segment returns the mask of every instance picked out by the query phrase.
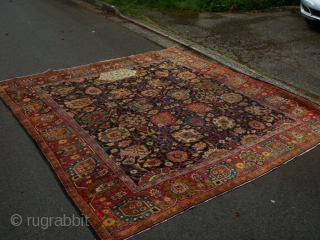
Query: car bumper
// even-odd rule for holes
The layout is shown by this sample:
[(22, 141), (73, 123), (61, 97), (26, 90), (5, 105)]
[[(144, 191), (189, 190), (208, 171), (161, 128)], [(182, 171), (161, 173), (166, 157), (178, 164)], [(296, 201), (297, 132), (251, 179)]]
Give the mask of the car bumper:
[(311, 20), (316, 20), (320, 21), (320, 0), (301, 0), (300, 3), (300, 11), (303, 17), (304, 17)]

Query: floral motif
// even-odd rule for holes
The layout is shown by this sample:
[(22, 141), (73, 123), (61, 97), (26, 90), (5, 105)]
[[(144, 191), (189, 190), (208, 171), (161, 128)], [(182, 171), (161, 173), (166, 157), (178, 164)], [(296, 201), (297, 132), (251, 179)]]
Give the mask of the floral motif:
[(116, 179), (108, 177), (105, 177), (100, 180), (97, 180), (93, 182), (91, 181), (87, 182), (89, 183), (84, 192), (85, 192), (86, 196), (90, 197), (91, 198), (95, 197), (99, 197), (110, 194), (116, 191), (119, 186), (119, 181), (116, 180)]
[(82, 150), (84, 146), (84, 143), (79, 141), (77, 141), (75, 142), (69, 143), (58, 148), (57, 152), (56, 153), (60, 155), (65, 156), (71, 155), (78, 152)]
[(139, 196), (137, 197), (129, 197), (119, 202), (110, 208), (113, 213), (117, 218), (117, 219), (121, 219), (125, 222), (129, 222), (133, 223), (138, 221), (140, 220), (147, 219), (151, 217), (153, 213), (156, 213), (160, 211), (160, 210), (149, 197), (143, 196)]
[(180, 89), (178, 90), (172, 90), (168, 92), (168, 95), (175, 99), (176, 100), (184, 100), (189, 98), (189, 92), (185, 90), (180, 90)]
[(307, 112), (308, 111), (304, 108), (300, 107), (295, 107), (291, 109), (291, 114), (298, 117), (305, 115)]
[(213, 148), (215, 149), (211, 149), (207, 151), (203, 154), (203, 158), (206, 159), (210, 159), (222, 154), (226, 152), (226, 150), (225, 149), (221, 149)]
[(265, 124), (264, 124), (261, 122), (256, 120), (252, 120), (254, 121), (251, 121), (248, 123), (250, 127), (255, 129), (260, 130), (265, 129)]
[(212, 109), (205, 104), (203, 103), (198, 102), (200, 103), (193, 103), (186, 106), (187, 109), (193, 112), (198, 113), (205, 113), (211, 110)]
[(155, 198), (159, 198), (162, 197), (162, 194), (160, 190), (156, 189), (151, 189), (149, 192), (149, 194)]
[(96, 87), (91, 86), (85, 90), (85, 93), (91, 95), (98, 95), (102, 93), (101, 89), (100, 89)]
[(150, 89), (148, 90), (142, 91), (141, 94), (142, 96), (147, 97), (154, 97), (158, 95), (159, 93), (159, 91), (157, 90)]
[(153, 79), (149, 81), (148, 80), (148, 84), (154, 87), (160, 87), (164, 84), (158, 79)]
[(182, 129), (181, 131), (173, 133), (172, 135), (177, 141), (181, 142), (185, 142), (189, 143), (190, 142), (194, 142), (202, 138), (204, 136), (194, 129)]
[(216, 164), (215, 164), (212, 166), (208, 167), (208, 168), (204, 173), (204, 174), (210, 181), (216, 185), (220, 185), (236, 177), (238, 173), (237, 172), (235, 168), (225, 162), (220, 162)]
[(193, 147), (194, 149), (199, 150), (203, 150), (206, 146), (207, 148), (207, 144), (203, 142), (199, 142), (193, 145)]
[(262, 91), (261, 87), (252, 87), (245, 89), (245, 92), (249, 94), (258, 94), (262, 92)]
[(119, 126), (124, 127), (128, 127), (128, 128), (146, 124), (147, 122), (147, 121), (144, 117), (144, 116), (129, 112), (127, 113), (122, 115), (117, 119), (119, 123)]
[(225, 116), (221, 116), (217, 118), (213, 118), (212, 120), (213, 124), (214, 124), (219, 127), (225, 130), (228, 129), (233, 128), (235, 125), (235, 121), (232, 119)]
[(179, 179), (175, 180), (171, 180), (166, 183), (165, 183), (163, 188), (167, 197), (169, 197), (172, 199), (179, 199), (179, 200), (183, 199), (188, 198), (195, 194), (196, 187), (195, 184), (185, 179)]
[(264, 99), (266, 102), (271, 104), (274, 105), (278, 106), (284, 103), (285, 101), (286, 100), (282, 97), (277, 95), (270, 95), (264, 98)]
[(40, 115), (33, 118), (32, 121), (37, 124), (44, 123), (49, 123), (55, 121), (57, 121), (59, 119), (57, 115), (53, 114), (42, 114), (44, 115)]
[[(98, 110), (96, 111), (90, 111), (84, 114), (81, 118), (81, 121), (84, 125), (85, 124), (90, 127), (96, 124), (100, 124), (106, 122), (109, 118), (110, 117), (108, 113), (103, 110)], [(88, 111), (88, 108), (87, 109)]]
[(91, 106), (89, 106), (82, 109), (84, 112), (91, 112), (95, 110), (95, 107)]
[(100, 168), (101, 164), (99, 160), (96, 155), (90, 154), (76, 161), (71, 163), (67, 168), (66, 171), (69, 176), (75, 180), (81, 178), (88, 176), (91, 174), (96, 173)]
[(44, 132), (43, 130), (42, 134), (47, 140), (56, 140), (67, 139), (71, 137), (72, 135), (72, 130), (68, 127), (65, 125), (58, 125), (60, 126), (56, 126), (49, 128), (47, 128)]
[(201, 89), (209, 89), (207, 90), (211, 89), (216, 90), (221, 89), (221, 86), (213, 81), (209, 80), (203, 80), (194, 85), (197, 87)]
[(178, 74), (178, 77), (184, 80), (189, 80), (195, 78), (196, 76), (195, 74), (188, 71), (184, 71), (186, 72), (182, 72)]
[(314, 120), (308, 124), (308, 127), (314, 132), (320, 134), (320, 119), (316, 119)]
[(121, 150), (121, 154), (120, 152), (122, 158), (127, 160), (127, 163), (125, 164), (130, 164), (130, 165), (134, 163), (134, 159), (136, 158), (141, 159), (149, 155), (150, 151), (148, 150), (146, 146), (142, 145), (133, 145), (135, 146), (131, 146), (125, 149)]
[(202, 176), (200, 174), (196, 173), (192, 173), (191, 176), (191, 178), (197, 182), (201, 181), (202, 180)]
[(153, 158), (149, 158), (151, 159), (147, 159), (143, 164), (143, 167), (148, 168), (152, 168), (160, 166), (162, 163), (159, 159)]
[(261, 155), (255, 152), (251, 151), (242, 151), (240, 154), (240, 158), (246, 165), (251, 166), (259, 165), (263, 165), (265, 158)]
[(183, 162), (187, 160), (188, 156), (186, 152), (179, 150), (175, 150), (177, 151), (172, 151), (166, 154), (167, 158), (167, 159), (173, 162)]
[(49, 75), (45, 78), (50, 82), (52, 82), (59, 81), (61, 78), (59, 75), (55, 74), (51, 75)]
[(150, 118), (151, 122), (155, 124), (155, 125), (162, 126), (166, 126), (175, 123), (177, 119), (175, 119), (177, 118), (170, 113), (168, 112), (161, 112), (155, 115)]
[[(248, 106), (250, 107), (246, 107), (245, 110), (247, 112), (255, 115), (259, 115), (270, 114), (271, 112), (271, 110), (269, 109), (258, 106)], [(266, 117), (268, 116), (263, 116)]]
[(130, 103), (129, 106), (132, 110), (139, 112), (144, 112), (149, 110), (153, 108), (154, 107), (152, 103), (149, 100), (145, 98), (141, 98), (141, 99), (136, 100)]
[(232, 104), (235, 103), (239, 102), (243, 99), (242, 95), (234, 93), (227, 93), (229, 94), (225, 94), (221, 95), (221, 99), (227, 102)]
[(240, 127), (236, 128), (234, 130), (235, 133), (241, 135), (247, 132), (246, 131), (244, 128)]
[(273, 116), (267, 115), (268, 116), (263, 116), (262, 119), (267, 122), (269, 123), (273, 122), (275, 118)]
[(300, 131), (294, 130), (292, 130), (289, 132), (290, 136), (295, 140), (293, 141), (303, 142), (307, 141), (309, 139), (309, 135), (308, 135), (305, 133)]
[(73, 88), (75, 87), (61, 87), (59, 88), (58, 88), (54, 90), (57, 94), (62, 95), (66, 95), (75, 89)]
[(169, 73), (167, 72), (169, 71), (156, 71), (155, 74), (157, 77), (167, 77)]
[(268, 150), (270, 152), (278, 154), (282, 154), (287, 152), (290, 151), (290, 147), (285, 142), (278, 140), (271, 139), (266, 142), (265, 142), (261, 145)]
[(130, 134), (128, 130), (122, 127), (118, 127), (116, 128), (112, 128), (98, 134), (99, 138), (102, 142), (116, 142), (126, 138), (129, 136), (130, 136)]
[(117, 99), (121, 99), (125, 97), (126, 97), (131, 94), (131, 91), (127, 89), (121, 88), (123, 89), (115, 89), (110, 92), (110, 94), (111, 94), (113, 98)]
[(196, 126), (201, 126), (205, 125), (205, 121), (200, 117), (196, 116), (187, 116), (185, 120), (185, 122), (191, 126), (198, 127)]
[(103, 221), (104, 226), (109, 227), (115, 224), (115, 220), (112, 218), (108, 218)]
[(155, 181), (161, 177), (162, 177), (171, 173), (171, 172), (170, 168), (157, 168), (153, 170), (146, 173), (140, 178), (139, 185), (142, 185), (149, 182), (154, 181)]
[(208, 65), (208, 64), (202, 61), (193, 61), (188, 64), (188, 65), (195, 68), (200, 69), (206, 68)]
[(228, 84), (232, 86), (238, 87), (239, 86), (243, 85), (245, 82), (245, 80), (241, 78), (236, 76), (233, 76), (228, 78), (224, 81)]
[[(126, 58), (122, 60), (118, 63), (122, 66), (125, 67), (127, 67), (131, 66), (135, 63), (134, 62), (132, 59)], [(130, 71), (133, 71), (131, 70), (124, 69), (122, 70), (127, 70), (122, 72), (123, 73), (128, 73), (129, 76)], [(119, 73), (119, 70), (118, 71)]]
[(69, 101), (65, 101), (65, 105), (69, 108), (74, 109), (78, 109), (83, 108), (90, 105), (91, 103), (92, 105), (92, 101), (88, 98), (78, 98), (80, 99), (76, 99)]
[(257, 139), (257, 136), (255, 135), (250, 134), (252, 135), (246, 135), (242, 137), (241, 142), (243, 145), (244, 145), (253, 141)]

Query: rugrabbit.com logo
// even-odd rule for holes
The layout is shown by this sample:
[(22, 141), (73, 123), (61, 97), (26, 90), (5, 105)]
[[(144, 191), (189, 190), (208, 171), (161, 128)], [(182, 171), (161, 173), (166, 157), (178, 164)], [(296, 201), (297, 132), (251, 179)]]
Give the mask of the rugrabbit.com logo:
[(24, 226), (33, 227), (39, 227), (42, 229), (47, 229), (50, 227), (74, 227), (89, 226), (88, 221), (88, 217), (81, 217), (73, 215), (67, 217), (64, 213), (63, 216), (57, 217), (50, 217), (46, 216), (36, 217), (35, 216), (23, 218), (21, 215), (17, 214), (13, 214), (10, 220), (12, 225), (16, 227), (20, 226), (23, 224)]

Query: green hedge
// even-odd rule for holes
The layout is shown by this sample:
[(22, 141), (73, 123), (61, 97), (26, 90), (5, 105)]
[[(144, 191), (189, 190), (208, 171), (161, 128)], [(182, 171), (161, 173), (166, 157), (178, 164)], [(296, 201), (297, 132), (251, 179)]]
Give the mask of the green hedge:
[(110, 4), (115, 5), (121, 8), (136, 7), (144, 7), (153, 9), (164, 10), (180, 10), (203, 11), (231, 11), (229, 10), (238, 11), (251, 10), (266, 9), (271, 7), (282, 6), (295, 5), (299, 5), (299, 0), (103, 0)]

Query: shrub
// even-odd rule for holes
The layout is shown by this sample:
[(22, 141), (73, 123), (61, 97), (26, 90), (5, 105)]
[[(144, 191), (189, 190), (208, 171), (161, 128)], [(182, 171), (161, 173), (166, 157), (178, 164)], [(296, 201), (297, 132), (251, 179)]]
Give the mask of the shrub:
[(232, 10), (236, 11), (253, 10), (266, 9), (271, 7), (282, 6), (295, 5), (299, 5), (299, 0), (103, 0), (106, 2), (117, 6), (121, 8), (136, 7), (142, 7), (160, 10), (180, 10), (203, 11), (228, 11)]

